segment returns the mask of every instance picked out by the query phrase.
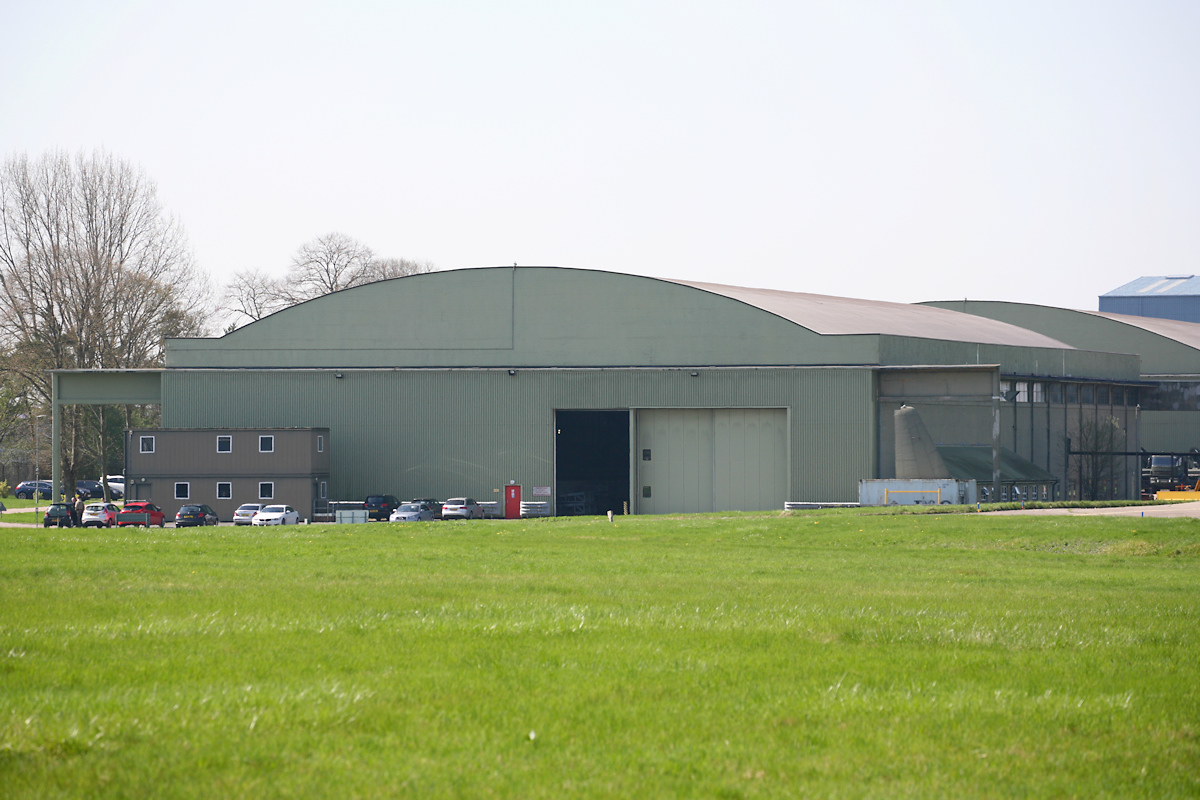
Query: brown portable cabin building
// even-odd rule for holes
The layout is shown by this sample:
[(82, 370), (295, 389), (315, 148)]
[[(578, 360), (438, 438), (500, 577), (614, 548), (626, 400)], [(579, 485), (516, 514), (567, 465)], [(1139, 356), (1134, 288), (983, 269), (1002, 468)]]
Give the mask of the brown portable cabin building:
[(330, 470), (329, 428), (287, 428), (209, 429), (142, 429), (126, 431), (126, 500), (151, 500), (172, 518), (181, 506), (190, 503), (210, 505), (222, 521), (232, 520), (234, 511), (243, 503), (286, 504), (296, 509), (302, 518), (310, 519), (327, 505)]

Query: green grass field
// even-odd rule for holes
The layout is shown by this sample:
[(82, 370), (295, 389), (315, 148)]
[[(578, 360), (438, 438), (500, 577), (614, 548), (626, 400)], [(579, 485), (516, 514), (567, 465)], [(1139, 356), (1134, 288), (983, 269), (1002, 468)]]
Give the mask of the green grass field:
[(0, 542), (0, 797), (25, 797), (1197, 797), (1200, 785), (1200, 522), (1189, 519), (812, 514), (500, 522), (143, 530), (3, 529)]

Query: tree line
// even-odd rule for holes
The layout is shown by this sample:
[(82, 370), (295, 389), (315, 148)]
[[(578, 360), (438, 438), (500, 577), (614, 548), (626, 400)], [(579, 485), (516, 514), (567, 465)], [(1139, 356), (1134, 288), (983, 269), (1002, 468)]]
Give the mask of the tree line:
[[(51, 405), (51, 370), (149, 368), (162, 366), (166, 338), (213, 335), (215, 308), (227, 332), (272, 313), (328, 293), (382, 279), (433, 271), (432, 263), (379, 257), (368, 247), (343, 233), (329, 233), (302, 244), (281, 276), (257, 268), (237, 273), (216, 299), (210, 277), (195, 261), (182, 224), (161, 205), (155, 183), (139, 168), (103, 150), (71, 155), (57, 150), (35, 158), (21, 153), (8, 158), (0, 169), (0, 371), (0, 479), (10, 483), (32, 478), (35, 459), (49, 476), (49, 417)], [(61, 410), (62, 474), (69, 488), (77, 480), (120, 470), (123, 462), (123, 428), (158, 425), (158, 407), (73, 406)]]

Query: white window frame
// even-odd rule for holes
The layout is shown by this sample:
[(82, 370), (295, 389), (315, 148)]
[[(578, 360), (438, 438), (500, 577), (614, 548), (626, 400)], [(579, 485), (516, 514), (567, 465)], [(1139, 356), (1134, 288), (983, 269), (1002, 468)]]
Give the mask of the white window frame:
[(325, 481), (320, 481), (319, 486), (319, 499), (327, 499), (328, 495), (328, 483)]
[[(216, 499), (232, 499), (232, 482), (217, 482), (216, 487)], [(226, 488), (226, 494), (222, 495), (222, 487)]]
[[(225, 454), (232, 453), (232, 435), (218, 435), (217, 437), (216, 452)], [(222, 449), (221, 445), (223, 439), (228, 442), (228, 449)]]
[(317, 452), (320, 453), (324, 452), (324, 435), (317, 435)]
[[(274, 489), (274, 481), (261, 481), (258, 485), (258, 499), (263, 500), (275, 500)], [(264, 493), (264, 487), (268, 487), (266, 493)]]
[[(259, 453), (271, 453), (275, 452), (274, 448), (275, 440), (275, 435), (259, 435)], [(270, 445), (265, 450), (264, 447), (265, 443)]]
[[(190, 482), (174, 482), (174, 499), (181, 500), (190, 500)], [(180, 487), (183, 487), (184, 494), (180, 496)]]
[[(155, 447), (156, 447), (155, 436), (151, 435), (140, 435), (139, 452), (145, 454), (152, 454), (156, 452)], [(149, 444), (149, 448), (147, 450), (147, 443)]]

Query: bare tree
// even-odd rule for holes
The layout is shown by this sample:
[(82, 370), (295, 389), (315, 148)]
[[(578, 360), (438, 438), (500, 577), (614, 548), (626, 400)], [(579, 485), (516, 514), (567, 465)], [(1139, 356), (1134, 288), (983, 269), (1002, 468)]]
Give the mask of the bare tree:
[(290, 267), (282, 278), (274, 278), (258, 270), (250, 270), (236, 273), (226, 288), (222, 309), (233, 318), (230, 330), (246, 319), (253, 321), (285, 308), (337, 291), (377, 281), (436, 271), (436, 265), (427, 261), (421, 262), (397, 258), (376, 258), (371, 248), (345, 234), (334, 232), (316, 238), (302, 245), (293, 257)]
[(364, 274), (362, 283), (428, 273), (436, 271), (436, 266), (430, 261), (419, 262), (405, 259), (393, 258), (373, 260)]
[(0, 374), (0, 479), (13, 483), (10, 467), (19, 470), (32, 466), (35, 455), (34, 450), (33, 419), (28, 397), (19, 377), (7, 370)]
[(238, 318), (244, 317), (254, 321), (284, 308), (288, 305), (280, 280), (273, 278), (258, 270), (237, 272), (226, 288), (222, 309)]
[(1124, 450), (1124, 436), (1119, 420), (1111, 415), (1094, 419), (1082, 419), (1074, 433), (1076, 445), (1075, 454), (1070, 457), (1075, 463), (1068, 463), (1068, 472), (1073, 472), (1079, 491), (1079, 499), (1086, 500), (1110, 499), (1114, 496), (1120, 473), (1120, 457), (1116, 454)]
[(301, 246), (293, 258), (292, 263), (284, 280), (285, 292), (293, 304), (361, 284), (375, 258), (372, 249), (344, 234), (335, 232), (321, 236)]
[[(22, 154), (6, 160), (0, 176), (0, 330), (5, 335), (4, 368), (21, 379), (34, 405), (47, 407), (51, 396), (50, 369), (146, 367), (160, 365), (166, 337), (203, 334), (210, 304), (207, 280), (194, 263), (182, 227), (161, 208), (154, 183), (140, 170), (104, 151), (72, 157), (56, 151), (34, 160)], [(67, 409), (64, 418), (65, 467), (71, 478), (86, 449), (81, 427), (87, 421), (78, 409)]]

